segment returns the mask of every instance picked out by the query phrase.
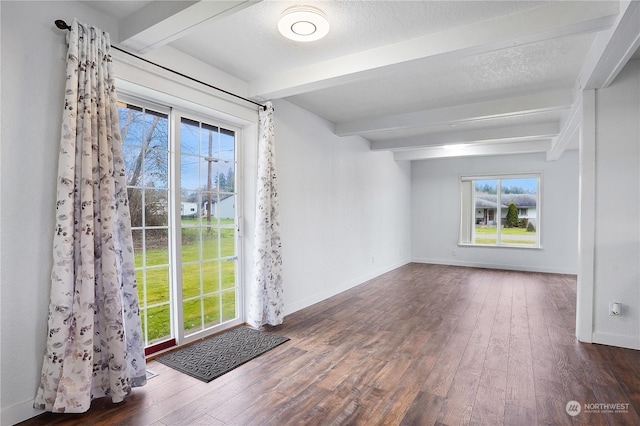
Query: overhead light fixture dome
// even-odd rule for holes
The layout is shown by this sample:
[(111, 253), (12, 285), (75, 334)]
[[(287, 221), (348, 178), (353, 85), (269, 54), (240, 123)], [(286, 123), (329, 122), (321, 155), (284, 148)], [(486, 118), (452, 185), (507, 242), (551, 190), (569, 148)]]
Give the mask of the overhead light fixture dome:
[(292, 40), (305, 42), (318, 40), (324, 37), (329, 31), (330, 26), (325, 14), (320, 10), (311, 6), (296, 6), (286, 9), (281, 16), (278, 25), (278, 29), (282, 35)]

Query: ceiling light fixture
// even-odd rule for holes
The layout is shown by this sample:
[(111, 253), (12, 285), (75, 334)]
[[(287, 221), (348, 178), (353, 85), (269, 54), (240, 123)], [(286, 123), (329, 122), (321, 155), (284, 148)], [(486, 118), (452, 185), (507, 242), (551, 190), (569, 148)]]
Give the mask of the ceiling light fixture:
[(281, 16), (278, 25), (278, 29), (282, 35), (292, 40), (305, 42), (318, 40), (324, 37), (329, 31), (329, 23), (324, 13), (320, 10), (314, 7), (308, 6), (295, 6), (285, 10)]

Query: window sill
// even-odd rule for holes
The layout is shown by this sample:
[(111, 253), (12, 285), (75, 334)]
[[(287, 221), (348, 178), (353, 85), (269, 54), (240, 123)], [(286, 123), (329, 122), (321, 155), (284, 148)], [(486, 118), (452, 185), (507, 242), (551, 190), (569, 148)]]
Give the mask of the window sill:
[(485, 244), (463, 243), (459, 242), (457, 245), (460, 247), (470, 247), (493, 248), (502, 248), (517, 249), (538, 250), (542, 250), (542, 246), (536, 245), (522, 245), (500, 244)]

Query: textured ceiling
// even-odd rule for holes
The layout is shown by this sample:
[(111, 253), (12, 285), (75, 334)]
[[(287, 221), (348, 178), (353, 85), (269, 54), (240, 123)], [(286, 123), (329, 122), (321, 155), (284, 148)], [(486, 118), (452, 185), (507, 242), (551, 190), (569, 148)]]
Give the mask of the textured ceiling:
[[(340, 136), (359, 135), (370, 140), (372, 149), (403, 151), (402, 160), (438, 157), (431, 151), (425, 156), (406, 154), (411, 150), (459, 142), (500, 145), (490, 153), (546, 152), (551, 157), (561, 155), (562, 151), (576, 146), (570, 111), (581, 85), (594, 87), (610, 81), (623, 63), (638, 49), (640, 25), (639, 2), (591, 1), (303, 1), (254, 1), (230, 0), (211, 2), (88, 1), (82, 2), (118, 19), (122, 46), (144, 53), (151, 49), (175, 48), (248, 83), (248, 96), (258, 100), (283, 98), (335, 124), (335, 133)], [(312, 43), (299, 43), (283, 38), (276, 29), (279, 16), (288, 7), (301, 4), (319, 7), (327, 16), (332, 27), (326, 38)]]
[(224, 70), (246, 81), (252, 81), (266, 74), (272, 74), (334, 58), (452, 28), (539, 6), (538, 2), (490, 2), (386, 1), (308, 1), (301, 3), (318, 7), (327, 15), (331, 26), (330, 32), (324, 39), (310, 44), (293, 42), (282, 37), (277, 30), (278, 18), (285, 9), (302, 2), (296, 1), (267, 1), (256, 4), (222, 20), (215, 25), (201, 27), (171, 44), (175, 47), (191, 54), (206, 62), (211, 62), (211, 57)]
[[(438, 63), (424, 67), (418, 66), (377, 77), (374, 83), (368, 79), (290, 97), (291, 101), (334, 122), (342, 122), (360, 119), (371, 115), (378, 116), (471, 103), (532, 92), (572, 86), (581, 67), (581, 60), (587, 52), (593, 39), (593, 33), (581, 36), (542, 42), (510, 49)], [(373, 84), (376, 90), (371, 90)]]
[(102, 12), (119, 20), (124, 18), (153, 2), (149, 0), (125, 0), (113, 1), (91, 0), (80, 1), (90, 7), (101, 12)]

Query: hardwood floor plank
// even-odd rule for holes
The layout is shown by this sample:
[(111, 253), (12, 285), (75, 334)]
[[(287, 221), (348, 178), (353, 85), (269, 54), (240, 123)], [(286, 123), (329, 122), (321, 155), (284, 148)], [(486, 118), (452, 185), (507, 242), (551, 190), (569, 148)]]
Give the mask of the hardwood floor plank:
[(396, 386), (401, 385), (400, 381), (403, 376), (409, 369), (411, 365), (411, 360), (404, 357), (397, 357), (386, 362), (376, 375), (371, 386), (377, 387), (376, 388), (388, 391), (392, 390)]
[(475, 400), (473, 404), (473, 412), (470, 420), (470, 424), (475, 425), (504, 425), (505, 407), (505, 393), (506, 392), (490, 388), (486, 388), (481, 386), (478, 389)]
[(468, 423), (471, 418), (474, 403), (481, 378), (486, 351), (485, 347), (481, 346), (467, 345), (466, 349), (462, 357), (455, 375), (442, 407), (438, 421), (444, 424), (459, 424)]
[(352, 374), (356, 371), (366, 370), (371, 367), (375, 366), (379, 367), (387, 364), (386, 362), (375, 359), (371, 361), (366, 353), (360, 353), (355, 351), (346, 354), (344, 358), (343, 358), (329, 369), (321, 380), (316, 383), (317, 386), (328, 390), (334, 390), (350, 378), (353, 380)]
[(538, 366), (545, 366), (555, 363), (551, 340), (549, 334), (547, 322), (545, 318), (544, 289), (540, 289), (539, 278), (535, 275), (528, 275), (524, 277), (525, 294), (527, 307), (530, 344), (531, 348), (531, 354), (534, 361), (536, 360), (545, 361), (538, 363)]
[(640, 354), (638, 350), (615, 348), (606, 346), (599, 352), (602, 356), (601, 361), (601, 368), (607, 368), (611, 373), (629, 400), (636, 413), (640, 414)]
[(510, 327), (512, 306), (513, 284), (507, 279), (507, 275), (503, 274), (497, 274), (496, 278), (496, 283), (500, 285), (500, 292), (488, 347), (485, 363), (486, 368), (498, 370), (507, 371), (510, 342)]
[(401, 422), (401, 424), (405, 426), (424, 425), (431, 425), (435, 424), (440, 413), (444, 398), (424, 391), (420, 391), (413, 400), (407, 412)]
[(257, 403), (252, 405), (246, 410), (226, 423), (230, 425), (244, 426), (249, 425), (268, 425), (301, 424), (295, 419), (302, 417), (330, 395), (330, 391), (315, 386), (311, 386), (306, 388), (300, 393), (292, 397), (286, 395), (273, 392), (268, 393)]
[(364, 413), (371, 407), (378, 407), (384, 400), (387, 392), (377, 388), (371, 387), (366, 387), (362, 389), (344, 387), (333, 393), (325, 400), (319, 403), (317, 409), (312, 411), (311, 415), (306, 416), (299, 424), (312, 424), (321, 426), (330, 425), (365, 424), (365, 418)]
[(491, 389), (497, 391), (504, 393), (506, 392), (507, 374), (505, 371), (491, 369), (485, 367), (483, 369), (480, 381), (480, 387)]
[(571, 424), (573, 418), (566, 412), (566, 405), (571, 399), (566, 396), (564, 389), (561, 384), (538, 379), (535, 381), (536, 399), (536, 409), (539, 422), (545, 424)]
[(592, 390), (592, 384), (585, 373), (582, 362), (576, 353), (576, 348), (564, 345), (556, 344), (554, 347), (558, 377), (565, 390), (565, 392), (569, 398), (578, 401), (583, 400), (587, 400), (593, 397)]
[(380, 403), (363, 412), (363, 416), (359, 419), (364, 422), (361, 424), (390, 425), (396, 425), (400, 423), (405, 416), (410, 406), (420, 391), (421, 382), (409, 371), (400, 378), (400, 385), (389, 391), (386, 392), (386, 396), (381, 399)]
[(524, 375), (515, 373), (508, 373), (507, 378), (506, 399), (507, 403), (520, 406), (526, 408), (535, 409), (535, 389), (533, 375), (531, 374)]
[(558, 370), (558, 366), (555, 361), (535, 359), (535, 357), (532, 361), (533, 369), (533, 373), (534, 379), (539, 379), (559, 383), (561, 383), (561, 376)]
[(593, 402), (604, 404), (608, 404), (608, 407), (599, 407), (600, 415), (607, 418), (609, 424), (622, 425), (636, 425), (640, 424), (640, 417), (620, 386), (614, 385), (606, 386), (594, 383), (593, 388), (594, 398)]
[(426, 391), (435, 395), (446, 397), (456, 372), (461, 359), (470, 337), (470, 331), (462, 331), (452, 335), (447, 342), (444, 350), (438, 358), (438, 360), (427, 376), (422, 386), (422, 390)]
[[(225, 424), (220, 421), (208, 415), (203, 415), (203, 416), (190, 423), (189, 424), (189, 425), (196, 426), (222, 426)], [(165, 423), (160, 422), (156, 425), (161, 425), (165, 425)], [(174, 426), (174, 424), (171, 424), (171, 426)], [(154, 425), (150, 425), (153, 426), (157, 424), (155, 424)]]
[(505, 407), (504, 425), (535, 425), (539, 424), (537, 414), (535, 409), (527, 408), (507, 403), (506, 402)]

